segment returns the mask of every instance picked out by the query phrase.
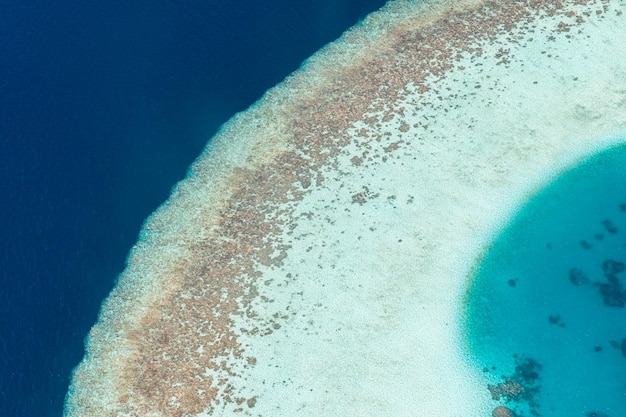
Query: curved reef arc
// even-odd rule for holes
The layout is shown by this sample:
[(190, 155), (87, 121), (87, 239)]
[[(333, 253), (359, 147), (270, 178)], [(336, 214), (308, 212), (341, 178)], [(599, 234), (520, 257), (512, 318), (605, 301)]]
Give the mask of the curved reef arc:
[(302, 68), (224, 126), (166, 202), (147, 221), (116, 287), (103, 305), (99, 320), (89, 335), (85, 359), (75, 370), (66, 405), (66, 416), (113, 416), (298, 415), (485, 415), (494, 406), (481, 373), (467, 356), (461, 331), (466, 275), (473, 260), (514, 208), (548, 177), (584, 154), (607, 145), (612, 134), (626, 129), (624, 102), (626, 31), (623, 0), (530, 1), (393, 1), (305, 63)]

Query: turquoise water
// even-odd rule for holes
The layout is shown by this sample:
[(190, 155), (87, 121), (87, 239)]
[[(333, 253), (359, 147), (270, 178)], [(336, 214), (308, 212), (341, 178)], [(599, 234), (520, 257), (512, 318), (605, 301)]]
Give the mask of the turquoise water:
[(561, 175), (535, 196), (517, 214), (493, 244), (477, 267), (467, 299), (468, 319), (467, 327), (470, 350), (476, 361), (491, 382), (490, 387), (485, 387), (494, 399), (494, 405), (505, 405), (521, 416), (613, 417), (626, 415), (626, 274), (626, 145), (621, 145), (596, 155)]

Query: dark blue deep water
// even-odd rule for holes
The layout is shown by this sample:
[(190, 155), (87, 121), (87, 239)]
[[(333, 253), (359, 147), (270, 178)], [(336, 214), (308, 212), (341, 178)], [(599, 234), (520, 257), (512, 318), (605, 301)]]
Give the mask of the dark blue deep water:
[(518, 416), (565, 417), (626, 417), (626, 144), (612, 148), (592, 157), (558, 177), (524, 206), (489, 249), (476, 271), (468, 297), (468, 335), (472, 354), (491, 382), (489, 390), (495, 402), (515, 410)]
[(83, 357), (83, 340), (96, 319), (100, 305), (114, 284), (116, 276), (123, 270), (126, 254), (137, 238), (142, 221), (167, 198), (171, 187), (185, 175), (187, 168), (222, 122), (252, 104), (262, 93), (298, 67), (304, 59), (366, 15), (384, 4), (384, 0), (242, 0), (231, 2), (204, 0), (97, 1), (7, 0), (0, 2), (0, 417), (59, 417), (72, 370)]

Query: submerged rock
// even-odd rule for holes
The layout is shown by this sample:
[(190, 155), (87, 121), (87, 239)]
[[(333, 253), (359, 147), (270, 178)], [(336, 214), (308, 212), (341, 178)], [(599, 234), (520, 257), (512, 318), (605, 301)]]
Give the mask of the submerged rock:
[(576, 268), (571, 268), (569, 271), (569, 277), (570, 281), (573, 285), (578, 286), (585, 285), (589, 283), (589, 279), (585, 272), (580, 269)]
[(611, 307), (616, 307), (623, 308), (626, 302), (626, 291), (623, 290), (622, 285), (618, 278), (613, 275), (608, 275), (606, 283), (595, 283), (595, 285), (598, 289), (605, 305)]
[(495, 417), (513, 417), (514, 415), (513, 411), (509, 408), (504, 406), (499, 406), (495, 408), (494, 408), (492, 412), (492, 416)]
[(524, 358), (520, 360), (515, 368), (515, 372), (514, 377), (522, 381), (527, 385), (532, 385), (536, 383), (539, 379), (539, 372), (541, 371), (542, 365), (535, 360), (531, 358)]
[(593, 248), (593, 245), (589, 243), (588, 242), (583, 240), (583, 241), (580, 242), (581, 247), (586, 250)]
[[(487, 385), (493, 400), (498, 401), (504, 400), (507, 403), (515, 403), (527, 406), (530, 414), (539, 416), (539, 410), (538, 395), (541, 390), (541, 380), (540, 373), (543, 366), (534, 359), (522, 356), (514, 355), (516, 365), (513, 374), (509, 376), (503, 376), (504, 381), (496, 385), (491, 384)], [(495, 408), (492, 413), (493, 416), (515, 416), (512, 410), (506, 407), (501, 408)], [(499, 413), (505, 413), (508, 409), (512, 414), (493, 414), (497, 411)]]
[[(626, 303), (626, 291), (624, 291), (623, 286), (617, 275), (621, 273), (626, 269), (626, 265), (622, 262), (611, 259), (606, 259), (602, 264), (602, 270), (608, 282), (597, 282), (594, 284), (598, 289), (605, 305), (611, 307), (618, 307), (623, 308)], [(571, 278), (571, 271), (570, 273), (570, 280)]]
[(610, 277), (617, 275), (625, 270), (625, 265), (623, 262), (617, 261), (610, 259), (606, 259), (602, 264), (602, 268), (605, 276)]
[(502, 398), (508, 401), (516, 400), (518, 396), (526, 391), (525, 387), (521, 383), (517, 381), (512, 378), (507, 378), (505, 381), (496, 385), (491, 384), (487, 385), (490, 392), (493, 400), (498, 401)]
[(602, 224), (607, 232), (611, 234), (616, 234), (618, 233), (618, 229), (617, 228), (610, 220), (606, 219), (602, 221)]
[[(487, 386), (493, 400), (520, 403), (526, 403), (533, 414), (540, 408), (535, 398), (541, 389), (540, 380), (540, 372), (542, 368), (541, 364), (531, 358), (524, 357), (518, 358), (516, 354), (516, 365), (514, 373), (510, 376), (503, 376), (504, 381), (496, 385), (490, 384)], [(512, 411), (506, 407), (502, 408), (498, 407), (492, 411), (492, 416), (512, 416), (515, 414), (495, 414), (497, 409), (499, 413), (503, 413), (507, 410)]]

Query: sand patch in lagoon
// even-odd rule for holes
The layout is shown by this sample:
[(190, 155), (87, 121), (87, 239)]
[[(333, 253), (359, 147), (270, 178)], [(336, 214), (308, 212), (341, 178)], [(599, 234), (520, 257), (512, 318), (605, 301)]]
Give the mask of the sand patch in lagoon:
[(99, 322), (91, 332), (86, 359), (75, 371), (65, 415), (193, 415), (209, 411), (214, 415), (229, 415), (238, 410), (245, 415), (484, 415), (494, 406), (479, 373), (466, 358), (461, 325), (461, 301), (472, 262), (517, 205), (564, 167), (609, 144), (611, 136), (625, 129), (623, 51), (626, 39), (622, 1), (556, 2), (474, 3), (448, 16), (446, 2), (423, 7), (411, 2), (394, 2), (309, 61), (303, 69), (225, 126), (169, 200), (148, 221), (116, 289), (103, 306)]

